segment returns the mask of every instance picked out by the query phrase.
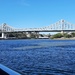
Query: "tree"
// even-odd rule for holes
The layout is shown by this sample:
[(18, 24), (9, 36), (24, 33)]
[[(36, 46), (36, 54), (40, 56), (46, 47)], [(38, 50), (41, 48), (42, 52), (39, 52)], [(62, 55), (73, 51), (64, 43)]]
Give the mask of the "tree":
[(75, 33), (71, 33), (72, 37), (75, 37)]
[(60, 33), (58, 33), (54, 35), (50, 38), (60, 38), (64, 36)]
[(64, 33), (63, 35), (65, 38), (69, 38), (72, 37), (71, 34)]

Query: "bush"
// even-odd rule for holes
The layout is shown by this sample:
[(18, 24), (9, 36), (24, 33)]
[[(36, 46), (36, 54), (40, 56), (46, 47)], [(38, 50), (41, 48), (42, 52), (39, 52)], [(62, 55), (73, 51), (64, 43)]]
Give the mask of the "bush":
[(62, 35), (66, 38), (68, 38), (72, 37), (70, 34), (64, 33), (64, 35)]
[(75, 33), (71, 33), (72, 37), (75, 37)]
[(56, 34), (51, 37), (52, 39), (55, 38), (60, 38), (64, 36), (60, 33), (58, 33)]

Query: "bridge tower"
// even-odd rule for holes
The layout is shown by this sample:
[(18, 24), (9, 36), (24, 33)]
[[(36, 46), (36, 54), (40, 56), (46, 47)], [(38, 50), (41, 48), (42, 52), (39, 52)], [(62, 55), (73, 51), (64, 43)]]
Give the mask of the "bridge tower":
[(5, 29), (6, 23), (3, 23), (2, 26), (2, 33), (0, 34), (2, 34), (1, 38), (4, 39), (6, 38)]

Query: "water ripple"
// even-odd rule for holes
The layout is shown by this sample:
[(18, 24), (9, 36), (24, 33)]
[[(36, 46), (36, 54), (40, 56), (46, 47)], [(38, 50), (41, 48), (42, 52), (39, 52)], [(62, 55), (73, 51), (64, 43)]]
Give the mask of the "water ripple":
[(61, 41), (57, 40), (40, 40), (36, 39), (38, 40), (7, 40), (3, 41), (5, 40), (0, 41), (0, 63), (5, 65), (14, 70), (22, 74), (23, 75), (75, 75), (75, 40), (59, 40)]

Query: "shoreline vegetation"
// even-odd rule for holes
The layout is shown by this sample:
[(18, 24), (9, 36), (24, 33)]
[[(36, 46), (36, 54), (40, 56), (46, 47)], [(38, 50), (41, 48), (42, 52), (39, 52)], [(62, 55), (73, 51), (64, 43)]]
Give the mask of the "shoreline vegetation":
[(56, 40), (54, 39), (59, 40), (75, 40), (75, 33), (62, 33), (64, 34), (60, 33), (58, 33), (53, 35), (49, 38)]
[[(59, 40), (75, 40), (75, 33), (62, 33), (64, 34), (60, 33), (57, 33), (53, 35), (50, 35), (50, 33), (48, 34), (40, 34), (36, 35), (33, 33), (29, 36), (26, 35), (28, 34), (18, 33), (10, 33), (8, 37), (7, 35), (7, 38), (5, 40), (11, 40), (24, 39), (46, 39)], [(0, 40), (4, 40), (3, 38), (0, 38)], [(39, 36), (40, 36), (40, 37), (39, 38)]]

